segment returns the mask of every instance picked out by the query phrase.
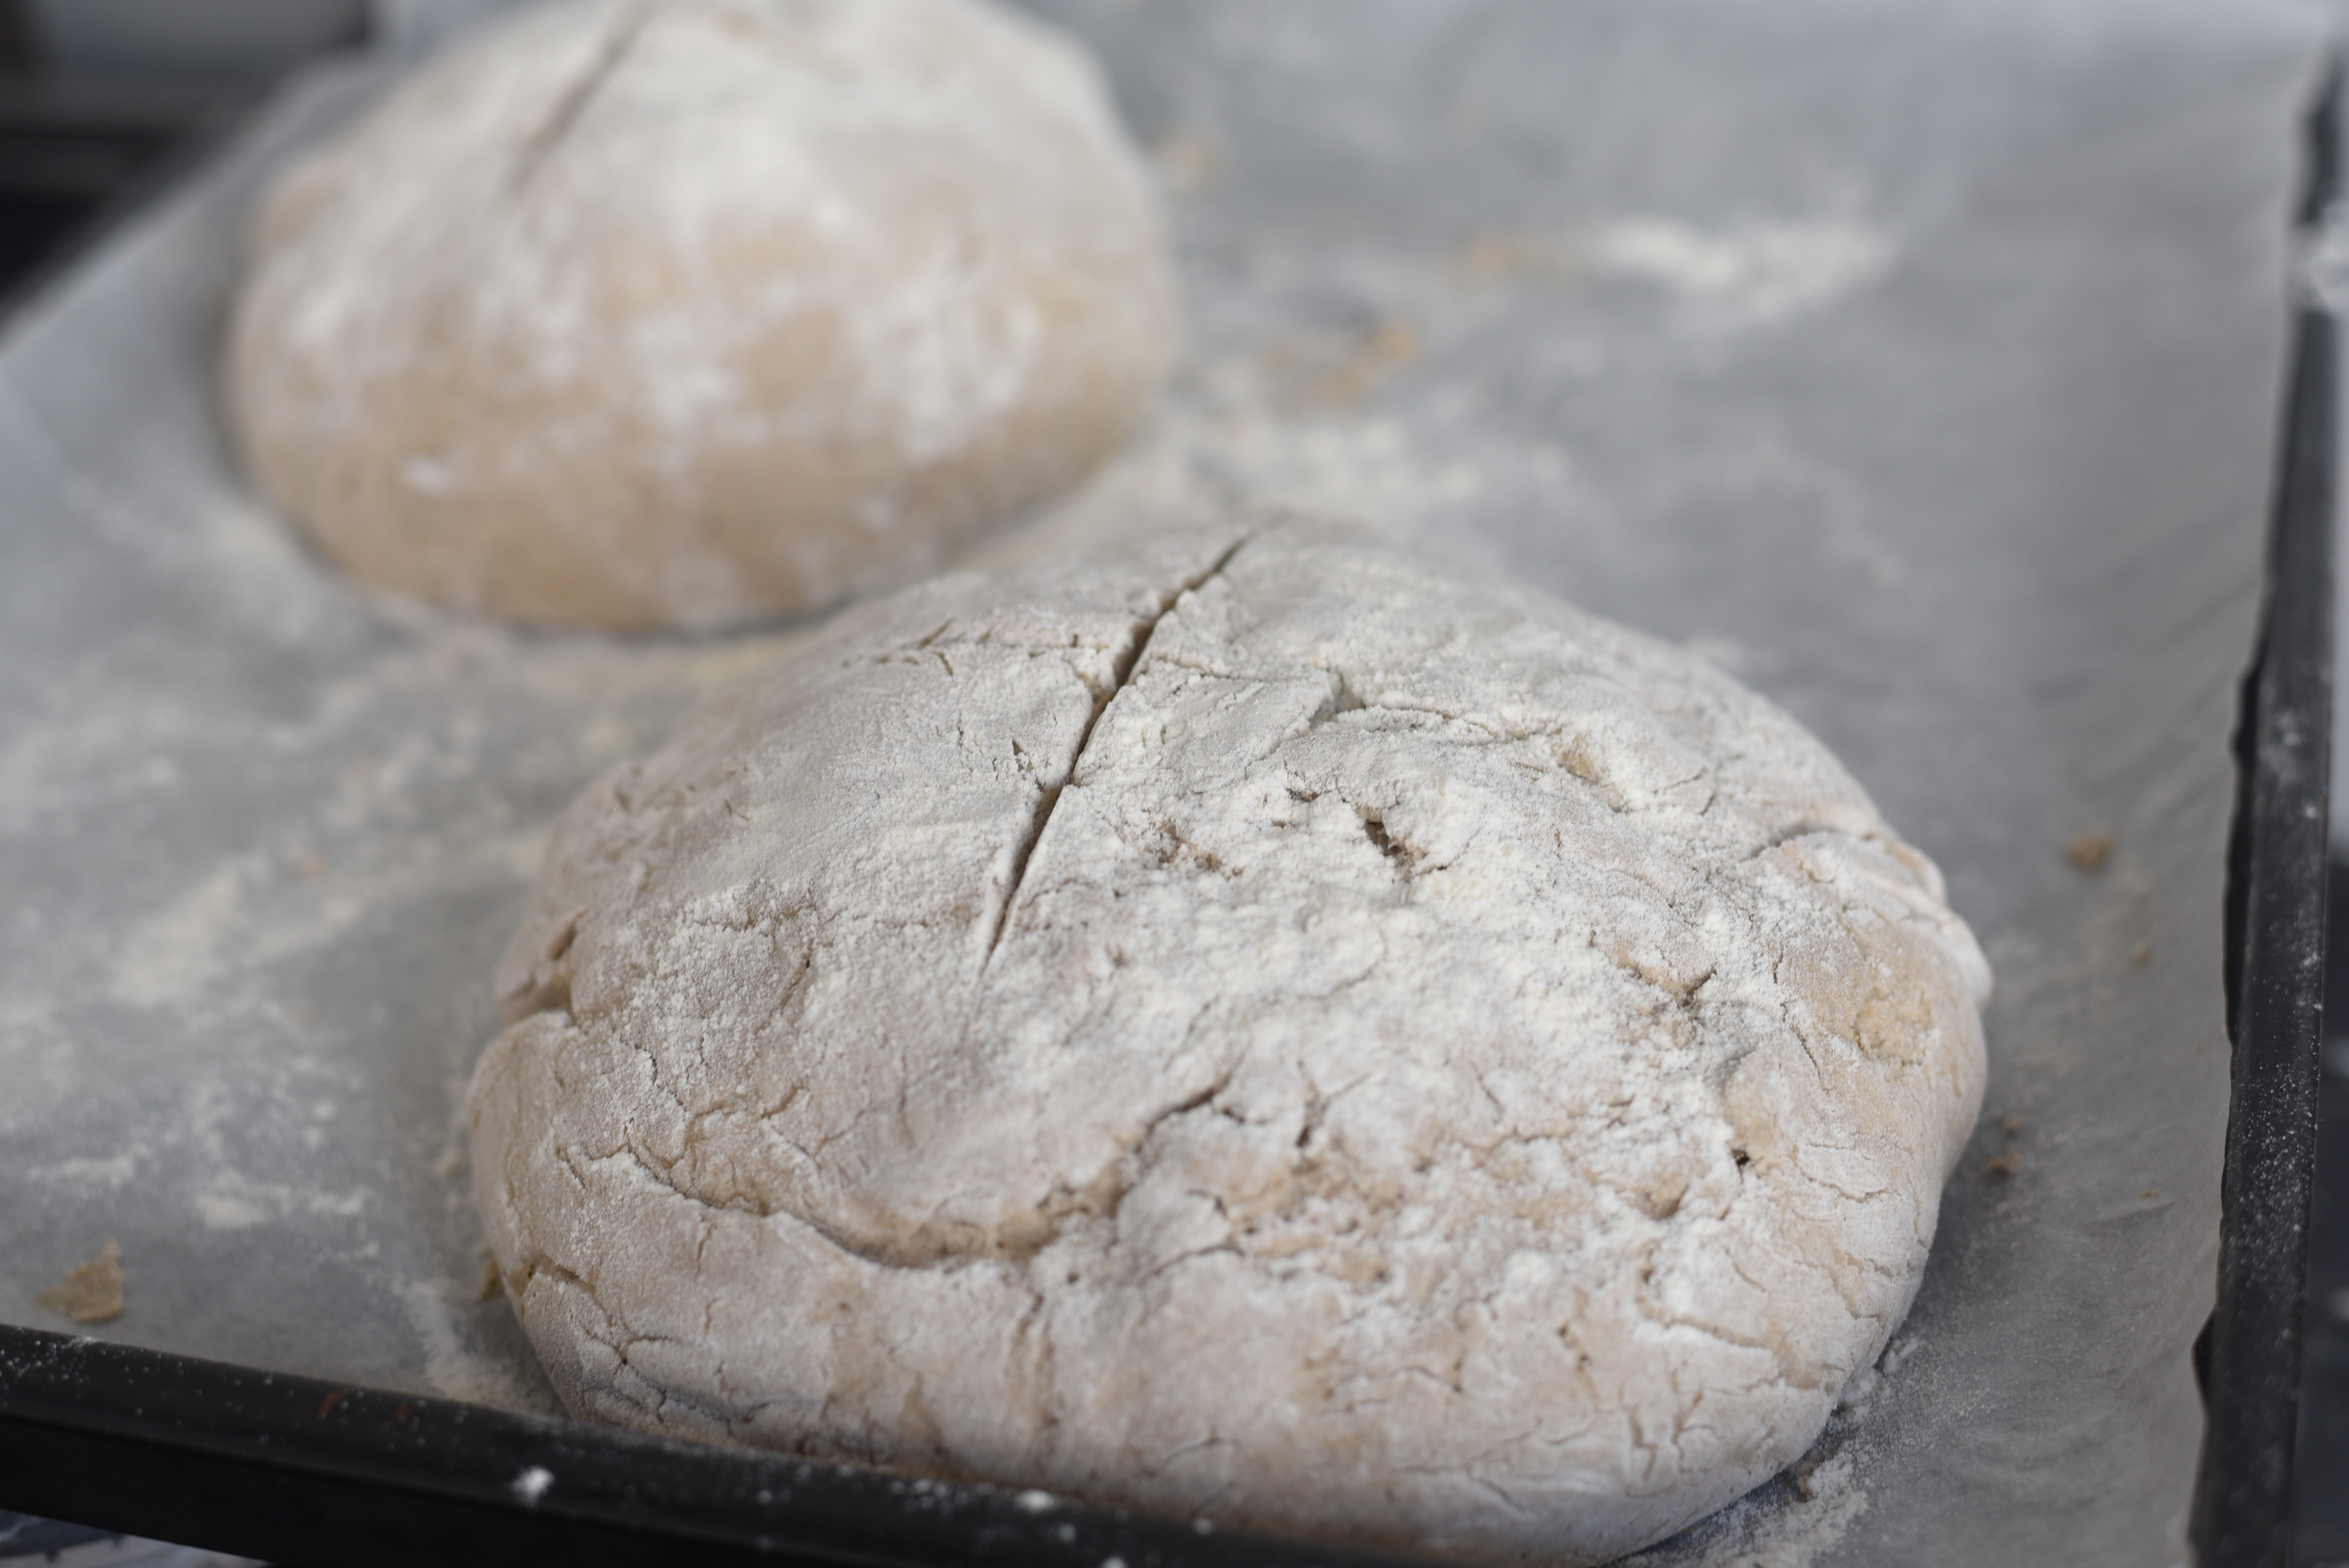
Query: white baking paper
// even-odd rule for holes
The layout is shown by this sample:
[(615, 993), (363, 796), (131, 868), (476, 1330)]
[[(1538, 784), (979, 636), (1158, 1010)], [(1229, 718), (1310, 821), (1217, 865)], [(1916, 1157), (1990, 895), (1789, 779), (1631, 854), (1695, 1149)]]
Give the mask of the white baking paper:
[[(1082, 495), (973, 555), (999, 562), (1273, 499), (1361, 514), (1706, 652), (1814, 727), (1947, 876), (1997, 968), (1988, 1112), (1949, 1191), (1930, 1277), (1881, 1367), (1798, 1470), (1657, 1554), (1659, 1563), (2178, 1563), (2199, 1419), (2186, 1353), (2210, 1298), (2226, 1085), (2219, 914), (2235, 683), (2251, 644), (2282, 368), (2299, 121), (2326, 42), (2318, 16), (2280, 5), (1919, 0), (1053, 0), (1040, 7), (1092, 39), (1166, 187), (1192, 316), (1193, 355), (1150, 430)], [(550, 1398), (502, 1300), (485, 1296), (455, 1108), (493, 1019), (487, 985), (554, 812), (608, 762), (657, 743), (684, 698), (792, 639), (792, 626), (691, 640), (523, 634), (355, 590), (253, 500), (223, 449), (212, 377), (241, 223), (269, 170), (369, 100), (388, 66), (321, 69), (8, 326), (0, 364), (0, 1319), (60, 1327), (32, 1298), (70, 1264), (119, 1242), (129, 1306), (100, 1336), (205, 1357), (534, 1409)], [(2065, 856), (2084, 835), (2112, 841), (2094, 872)]]

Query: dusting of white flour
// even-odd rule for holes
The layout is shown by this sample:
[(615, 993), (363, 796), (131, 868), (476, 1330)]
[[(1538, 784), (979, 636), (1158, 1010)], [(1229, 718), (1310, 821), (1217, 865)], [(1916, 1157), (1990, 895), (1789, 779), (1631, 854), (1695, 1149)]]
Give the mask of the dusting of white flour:
[[(485, 1054), (472, 1090), (474, 1187), (504, 1283), (557, 1387), (576, 1412), (630, 1424), (1335, 1534), (1570, 1563), (1600, 1561), (1682, 1528), (1795, 1461), (1903, 1315), (1925, 1262), (1943, 1181), (1978, 1109), (1987, 967), (1928, 861), (1892, 835), (1849, 777), (1792, 719), (1689, 655), (1541, 597), (1486, 586), (1348, 527), (1286, 522), (993, 577), (953, 576), (858, 611), (692, 715), (664, 751), (613, 771), (566, 814), (499, 979), (512, 1026)], [(1823, 1499), (1848, 1478), (1836, 1460), (1806, 1480)]]
[(265, 203), (230, 333), (225, 380), (232, 419), (258, 487), (360, 577), (434, 601), (533, 623), (707, 625), (832, 603), (847, 591), (915, 574), (952, 544), (1071, 486), (1122, 439), (1167, 367), (1176, 335), (1173, 284), (1149, 185), (1082, 48), (1039, 23), (978, 0), (572, 0), (506, 20), (429, 65), (351, 131), (298, 163)]

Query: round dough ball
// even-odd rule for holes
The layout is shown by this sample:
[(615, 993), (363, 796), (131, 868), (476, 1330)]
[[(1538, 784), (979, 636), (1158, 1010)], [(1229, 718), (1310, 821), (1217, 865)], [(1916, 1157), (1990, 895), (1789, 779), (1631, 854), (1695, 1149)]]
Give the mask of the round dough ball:
[(1289, 523), (1091, 562), (937, 581), (852, 613), (800, 652), (702, 707), (652, 759), (616, 769), (564, 818), (499, 981), (512, 1023), (482, 1057), (470, 1095), (476, 1195), (506, 1287), (556, 1385), (576, 1412), (684, 1436), (723, 1439), (1292, 1529), (1562, 1564), (1595, 1562), (1662, 1537), (1798, 1458), (1905, 1313), (1924, 1265), (1942, 1183), (1979, 1110), (1987, 965), (1929, 861), (1892, 835), (1848, 774), (1789, 717), (1692, 655), (1537, 594), (1475, 584), (1351, 530)]
[(1070, 41), (975, 0), (587, 0), (523, 15), (421, 72), (342, 139), (299, 164), (268, 197), (231, 328), (225, 378), (233, 430), (260, 489), (357, 576), (427, 599), (521, 621), (616, 627), (705, 626), (821, 603), (929, 565), (951, 544), (1071, 485), (1126, 436), (1172, 359), (1178, 329), (1154, 198), (1088, 61)]

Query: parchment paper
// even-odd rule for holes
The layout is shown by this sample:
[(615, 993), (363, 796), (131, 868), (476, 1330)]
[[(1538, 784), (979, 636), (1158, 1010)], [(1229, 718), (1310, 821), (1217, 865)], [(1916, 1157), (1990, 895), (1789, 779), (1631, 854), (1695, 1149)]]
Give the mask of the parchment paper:
[[(1657, 0), (1051, 0), (1042, 7), (1093, 39), (1166, 183), (1192, 311), (1193, 356), (1151, 430), (1081, 496), (975, 553), (998, 562), (1270, 498), (1368, 514), (1476, 563), (1701, 647), (1813, 726), (1947, 874), (1998, 969), (1987, 1116), (1949, 1191), (1932, 1269), (1909, 1322), (1806, 1465), (1658, 1554), (1661, 1563), (2177, 1563), (2199, 1419), (2186, 1351), (2209, 1300), (2225, 1090), (2219, 920), (2233, 687), (2251, 639), (2282, 354), (2297, 121), (2325, 42), (2315, 13), (2252, 4)], [(382, 66), (328, 68), (288, 90), (242, 139), (7, 329), (0, 361), (0, 1319), (62, 1327), (32, 1297), (69, 1265), (119, 1241), (129, 1305), (102, 1336), (243, 1363), (536, 1408), (549, 1395), (502, 1300), (486, 1299), (453, 1112), (492, 1020), (487, 984), (554, 811), (608, 761), (655, 743), (688, 696), (792, 639), (793, 627), (697, 640), (523, 635), (354, 590), (243, 490), (218, 434), (212, 364), (241, 220), (268, 169), (376, 92)], [(2100, 871), (2066, 859), (2078, 835), (2111, 836)], [(423, 37), (445, 7), (404, 11)]]

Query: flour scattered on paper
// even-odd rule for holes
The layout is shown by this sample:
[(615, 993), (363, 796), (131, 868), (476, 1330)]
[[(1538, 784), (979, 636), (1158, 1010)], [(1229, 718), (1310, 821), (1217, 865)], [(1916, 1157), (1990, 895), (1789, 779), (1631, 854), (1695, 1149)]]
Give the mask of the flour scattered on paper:
[[(1340, 298), (1361, 319), (1354, 335), (1281, 335), (1294, 325), (1279, 313), (1226, 335), (1254, 342), (1248, 350), (1197, 358), (1142, 435), (1068, 500), (969, 550), (957, 564), (989, 570), (1259, 507), (1283, 507), (1360, 518), (1408, 536), (1468, 542), (1483, 531), (1457, 525), (1506, 495), (1526, 496), (1563, 527), (1609, 510), (1569, 451), (1516, 438), (1487, 444), (1474, 396), (1458, 386), (1395, 387), (1401, 404), (1379, 395), (1507, 318), (1512, 290), (1551, 291), (1605, 280), (1655, 289), (1662, 325), (1695, 354), (1711, 355), (1720, 342), (1827, 311), (1889, 273), (1899, 249), (1888, 229), (1857, 218), (1791, 217), (1706, 225), (1636, 214), (1562, 234), (1478, 237), (1439, 261), (1267, 252), (1251, 262), (1268, 295)], [(1544, 346), (1546, 354), (1602, 381), (1612, 354), (1604, 322)], [(1723, 480), (1811, 483), (1816, 478), (1791, 454), (1761, 454), (1771, 472), (1723, 474)], [(1834, 542), (1843, 554), (1881, 552), (1881, 547), (1847, 527)], [(1872, 558), (1861, 563), (1879, 584), (1890, 570)], [(1748, 466), (1756, 453), (1712, 456)]]
[(1771, 221), (1706, 228), (1658, 216), (1619, 219), (1599, 229), (1581, 247), (1594, 271), (1652, 282), (1677, 295), (1680, 324), (1698, 332), (1729, 333), (1775, 325), (1822, 308), (1878, 279), (1889, 270), (1898, 252), (1890, 236), (1878, 228), (1855, 222), (1829, 220)]
[(1547, 233), (1488, 232), (1469, 238), (1452, 257), (1456, 274), (1471, 284), (1488, 285), (1515, 280), (1557, 287), (1588, 279), (1620, 280), (1651, 286), (1664, 295), (1663, 325), (1692, 338), (1727, 337), (1788, 324), (1826, 310), (1887, 275), (1899, 258), (1899, 245), (1888, 229), (1856, 218), (1786, 217), (1704, 224), (1653, 214), (1630, 214), (1584, 228)]
[[(266, 975), (283, 964), (344, 944), (355, 930), (454, 883), (501, 872), (519, 887), (535, 870), (547, 823), (499, 821), (503, 804), (481, 783), (494, 748), (479, 718), (441, 713), (429, 727), (406, 727), (409, 711), (477, 665), (502, 665), (531, 700), (586, 707), (577, 737), (585, 771), (639, 748), (654, 729), (641, 714), (624, 723), (613, 709), (673, 707), (788, 644), (789, 635), (748, 636), (733, 644), (629, 650), (590, 642), (525, 644), (492, 629), (460, 625), (326, 685), (305, 718), (245, 738), (321, 779), (310, 799), (268, 822), (254, 841), (222, 854), (133, 922), (115, 943), (104, 978), (107, 995), (122, 1005), (215, 1022), (265, 1009), (274, 992)], [(86, 767), (182, 739), (125, 725), (109, 735), (84, 724), (70, 738)], [(60, 738), (39, 726), (20, 750)]]
[[(337, 820), (353, 815), (330, 803), (310, 820), (291, 820), (277, 826), (262, 847), (225, 855), (177, 896), (131, 928), (113, 955), (107, 993), (117, 1003), (210, 1018), (268, 1006), (264, 973), (285, 961), (332, 947), (360, 925), (399, 903), (428, 894), (456, 873), (502, 868), (519, 882), (531, 874), (543, 846), (544, 825), (537, 823), (460, 844), (432, 844), (428, 839), (401, 849), (384, 833), (367, 845), (370, 854), (330, 859), (305, 846), (321, 836), (349, 840), (372, 824)], [(375, 792), (395, 798), (408, 786), (401, 769), (385, 764)]]
[(558, 1413), (559, 1408), (543, 1382), (522, 1376), (510, 1358), (479, 1346), (467, 1326), (477, 1320), (477, 1304), (462, 1299), (471, 1294), (444, 1279), (408, 1279), (393, 1281), (392, 1288), (425, 1355), (425, 1378), (434, 1391), (449, 1398), (507, 1408)]
[(1800, 1465), (1704, 1520), (1671, 1542), (1622, 1560), (1618, 1568), (1810, 1568), (1819, 1556), (1837, 1544), (1868, 1504), (1856, 1474), (1856, 1463), (1849, 1450), (1837, 1450), (1806, 1471)]
[(221, 969), (220, 944), (236, 942), (243, 934), (241, 887), (245, 871), (238, 857), (220, 862), (184, 892), (135, 927), (117, 953), (109, 990), (116, 999), (133, 1006), (164, 1006), (200, 992)]
[(137, 1150), (127, 1150), (109, 1157), (72, 1158), (49, 1164), (32, 1167), (26, 1173), (29, 1178), (47, 1186), (74, 1187), (119, 1191), (136, 1177), (140, 1159)]
[(364, 1188), (338, 1193), (312, 1191), (298, 1185), (256, 1181), (233, 1171), (222, 1171), (212, 1190), (195, 1194), (191, 1201), (200, 1220), (212, 1231), (246, 1230), (280, 1218), (305, 1214), (328, 1218), (355, 1219), (364, 1215), (376, 1201), (374, 1193)]
[(1193, 397), (1169, 400), (1138, 440), (1069, 500), (967, 552), (956, 565), (995, 571), (1054, 553), (1082, 551), (1160, 530), (1199, 525), (1257, 508), (1281, 508), (1359, 519), (1409, 535), (1433, 531), (1487, 494), (1490, 477), (1471, 459), (1433, 449), (1403, 421), (1370, 410), (1299, 414), (1284, 411), (1260, 366), (1233, 358), (1195, 371)]

